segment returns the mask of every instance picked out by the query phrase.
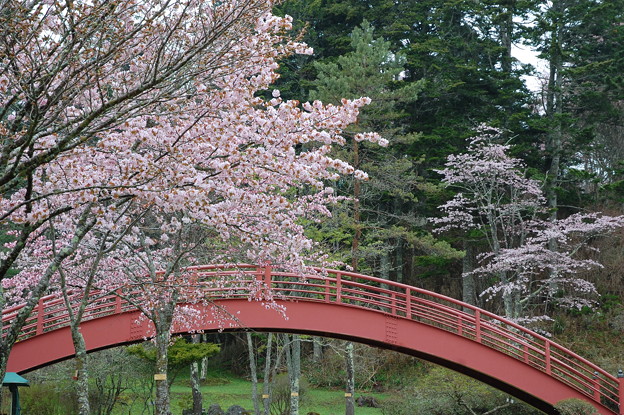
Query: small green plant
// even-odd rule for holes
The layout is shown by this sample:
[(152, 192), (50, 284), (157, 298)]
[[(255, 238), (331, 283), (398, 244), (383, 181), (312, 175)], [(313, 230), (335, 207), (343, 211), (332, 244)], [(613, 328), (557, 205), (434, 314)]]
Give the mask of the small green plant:
[[(288, 415), (290, 412), (290, 385), (288, 377), (286, 374), (279, 374), (276, 379), (273, 388), (270, 411), (271, 415)], [(308, 384), (304, 379), (300, 379), (299, 390), (299, 399), (300, 403), (305, 400), (305, 395), (307, 394)]]
[(560, 415), (599, 415), (599, 413), (594, 406), (587, 402), (576, 398), (572, 398), (561, 401), (554, 406), (559, 411)]
[(186, 393), (184, 394), (179, 394), (182, 396), (179, 396), (177, 403), (178, 406), (181, 411), (188, 409), (193, 408), (193, 397), (191, 393)]
[(76, 400), (71, 389), (62, 392), (49, 384), (33, 384), (28, 388), (23, 388), (20, 392), (20, 398), (23, 414), (34, 415), (70, 415), (77, 414), (77, 408), (75, 404)]

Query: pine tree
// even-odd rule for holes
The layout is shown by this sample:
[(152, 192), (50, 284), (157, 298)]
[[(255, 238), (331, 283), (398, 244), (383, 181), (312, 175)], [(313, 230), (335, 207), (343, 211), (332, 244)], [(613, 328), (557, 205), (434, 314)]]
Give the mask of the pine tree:
[[(404, 272), (404, 252), (408, 247), (425, 246), (431, 251), (452, 251), (445, 245), (437, 245), (420, 230), (422, 222), (414, 211), (415, 203), (415, 192), (420, 185), (420, 180), (416, 173), (416, 164), (404, 155), (406, 148), (419, 138), (416, 134), (406, 134), (403, 122), (406, 115), (404, 108), (416, 100), (422, 83), (403, 81), (405, 59), (402, 54), (392, 52), (389, 42), (375, 36), (373, 27), (366, 20), (361, 26), (353, 30), (351, 37), (352, 51), (336, 58), (335, 62), (315, 62), (318, 75), (310, 98), (331, 102), (344, 98), (367, 96), (373, 101), (361, 114), (359, 124), (346, 131), (352, 146), (346, 146), (342, 157), (369, 173), (370, 180), (364, 181), (354, 179), (350, 182), (343, 182), (339, 190), (340, 194), (354, 198), (349, 211), (337, 212), (335, 224), (327, 225), (322, 234), (340, 235), (339, 248), (345, 249), (350, 243), (350, 253), (342, 259), (348, 259), (355, 270), (373, 270), (383, 277), (402, 281)], [(364, 130), (375, 130), (390, 142), (388, 148), (376, 148), (353, 140), (354, 134)], [(336, 232), (336, 227), (344, 229)]]

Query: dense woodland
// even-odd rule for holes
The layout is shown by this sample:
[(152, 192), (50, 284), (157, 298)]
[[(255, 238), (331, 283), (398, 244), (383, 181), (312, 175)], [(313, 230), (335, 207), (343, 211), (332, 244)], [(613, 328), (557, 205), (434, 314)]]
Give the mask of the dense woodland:
[[(167, 373), (172, 322), (192, 321), (193, 310), (176, 308), (179, 297), (198, 304), (205, 300), (196, 283), (184, 277), (183, 268), (195, 264), (252, 262), (305, 272), (308, 265), (328, 265), (436, 291), (505, 316), (566, 343), (614, 373), (622, 365), (624, 215), (624, 2), (596, 0), (490, 0), (468, 1), (422, 0), (314, 0), (197, 2), (190, 0), (100, 0), (76, 6), (71, 2), (0, 0), (0, 219), (6, 244), (0, 261), (1, 309), (26, 301), (28, 308), (2, 326), (0, 373), (4, 373), (8, 354), (29, 314), (43, 295), (54, 293), (76, 307), (71, 323), (76, 359), (78, 413), (89, 414), (89, 364), (79, 327), (90, 291), (115, 292), (124, 286), (141, 287), (145, 297), (132, 299), (154, 325), (153, 373)], [(279, 338), (285, 366), (298, 373), (301, 338)], [(346, 359), (347, 391), (354, 391), (353, 345), (324, 345)], [(170, 405), (167, 382), (156, 382), (155, 414), (168, 415)], [(271, 350), (271, 338), (247, 337), (249, 349)], [(317, 362), (323, 349), (317, 338), (304, 347)], [(299, 388), (299, 376), (290, 374), (290, 386)], [(257, 379), (261, 370), (253, 364), (250, 375)]]
[[(584, 1), (441, 2), (413, 1), (291, 1), (278, 7), (278, 12), (291, 14), (303, 32), (304, 40), (315, 49), (315, 55), (290, 59), (280, 69), (282, 77), (277, 83), (283, 95), (304, 101), (309, 98), (332, 102), (342, 97), (370, 96), (374, 103), (364, 110), (358, 128), (377, 130), (392, 143), (386, 150), (366, 145), (344, 149), (344, 156), (371, 174), (369, 182), (342, 182), (340, 189), (344, 195), (359, 194), (359, 205), (351, 205), (321, 232), (342, 259), (362, 271), (458, 296), (462, 296), (461, 272), (477, 266), (477, 254), (489, 249), (479, 234), (455, 233), (428, 238), (434, 228), (429, 218), (441, 216), (440, 207), (459, 189), (444, 185), (438, 169), (443, 169), (449, 155), (466, 152), (469, 139), (482, 124), (500, 129), (497, 143), (509, 145), (508, 155), (523, 160), (522, 174), (538, 182), (546, 199), (547, 217), (562, 219), (579, 212), (604, 212), (616, 215), (621, 212), (622, 160), (622, 95), (621, 23), (623, 5), (616, 2)], [(611, 281), (595, 281), (609, 294), (621, 295), (619, 280), (614, 276)], [(514, 48), (537, 51), (539, 57), (523, 63), (515, 58)], [(539, 90), (528, 90), (523, 79), (528, 75), (538, 78)], [(436, 242), (446, 239), (453, 249), (467, 252), (459, 255)], [(481, 299), (464, 292), (464, 298), (482, 303)]]

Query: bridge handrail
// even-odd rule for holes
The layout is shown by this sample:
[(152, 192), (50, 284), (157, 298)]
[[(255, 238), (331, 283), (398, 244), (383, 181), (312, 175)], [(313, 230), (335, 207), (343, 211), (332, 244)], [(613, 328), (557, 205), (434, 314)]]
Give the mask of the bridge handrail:
[[(405, 318), (442, 329), (477, 342), (519, 360), (553, 377), (586, 395), (591, 399), (617, 412), (620, 402), (624, 402), (624, 382), (575, 353), (553, 342), (546, 337), (488, 311), (446, 296), (408, 285), (348, 271), (313, 268), (304, 275), (276, 270), (269, 266), (262, 267), (250, 264), (226, 264), (188, 267), (185, 271), (196, 276), (212, 298), (219, 299), (248, 297), (253, 290), (264, 290), (276, 299), (318, 301), (372, 309), (399, 318)], [(53, 294), (41, 298), (24, 325), (18, 341), (69, 325), (69, 318), (63, 299)], [(105, 295), (101, 292), (94, 291), (90, 295), (91, 300), (85, 312), (85, 320), (133, 310), (133, 306), (117, 294)], [(17, 305), (4, 310), (2, 314), (2, 331), (4, 336), (5, 329), (24, 305)], [(139, 288), (126, 288), (122, 295), (126, 298), (139, 295)], [(231, 278), (232, 286), (213, 284), (219, 278)], [(250, 285), (249, 281), (254, 281), (255, 288)]]

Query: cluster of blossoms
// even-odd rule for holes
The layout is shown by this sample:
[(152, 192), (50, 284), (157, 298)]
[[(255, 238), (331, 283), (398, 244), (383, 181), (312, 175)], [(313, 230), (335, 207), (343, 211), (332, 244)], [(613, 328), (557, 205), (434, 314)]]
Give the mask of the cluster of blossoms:
[[(277, 79), (278, 61), (291, 54), (312, 52), (307, 46), (288, 37), (293, 19), (271, 15), (272, 0), (230, 0), (212, 3), (198, 0), (104, 0), (88, 2), (18, 2), (15, 10), (0, 15), (0, 33), (13, 48), (10, 53), (0, 52), (0, 137), (5, 144), (0, 153), (0, 222), (15, 226), (14, 239), (0, 258), (1, 308), (25, 301), (30, 305), (6, 328), (1, 349), (8, 353), (28, 313), (44, 293), (58, 292), (73, 309), (72, 324), (77, 327), (93, 291), (120, 294), (140, 308), (154, 330), (159, 347), (165, 351), (173, 325), (194, 327), (200, 308), (206, 305), (206, 290), (237, 285), (237, 274), (208, 286), (186, 271), (187, 267), (202, 263), (266, 263), (304, 273), (310, 260), (324, 260), (304, 233), (303, 224), (329, 215), (328, 205), (340, 200), (328, 183), (345, 174), (365, 179), (367, 174), (332, 156), (332, 146), (345, 144), (342, 131), (357, 120), (359, 109), (371, 102), (367, 97), (343, 101), (338, 105), (284, 100), (276, 89), (268, 100), (258, 96)], [(283, 314), (261, 283), (250, 287), (250, 297)], [(355, 139), (388, 144), (375, 133), (361, 133)], [(213, 318), (227, 320), (222, 310), (215, 310)], [(0, 375), (6, 362), (4, 353), (0, 357)], [(6, 273), (11, 267), (20, 270), (14, 277)], [(182, 298), (187, 305), (177, 309)]]

